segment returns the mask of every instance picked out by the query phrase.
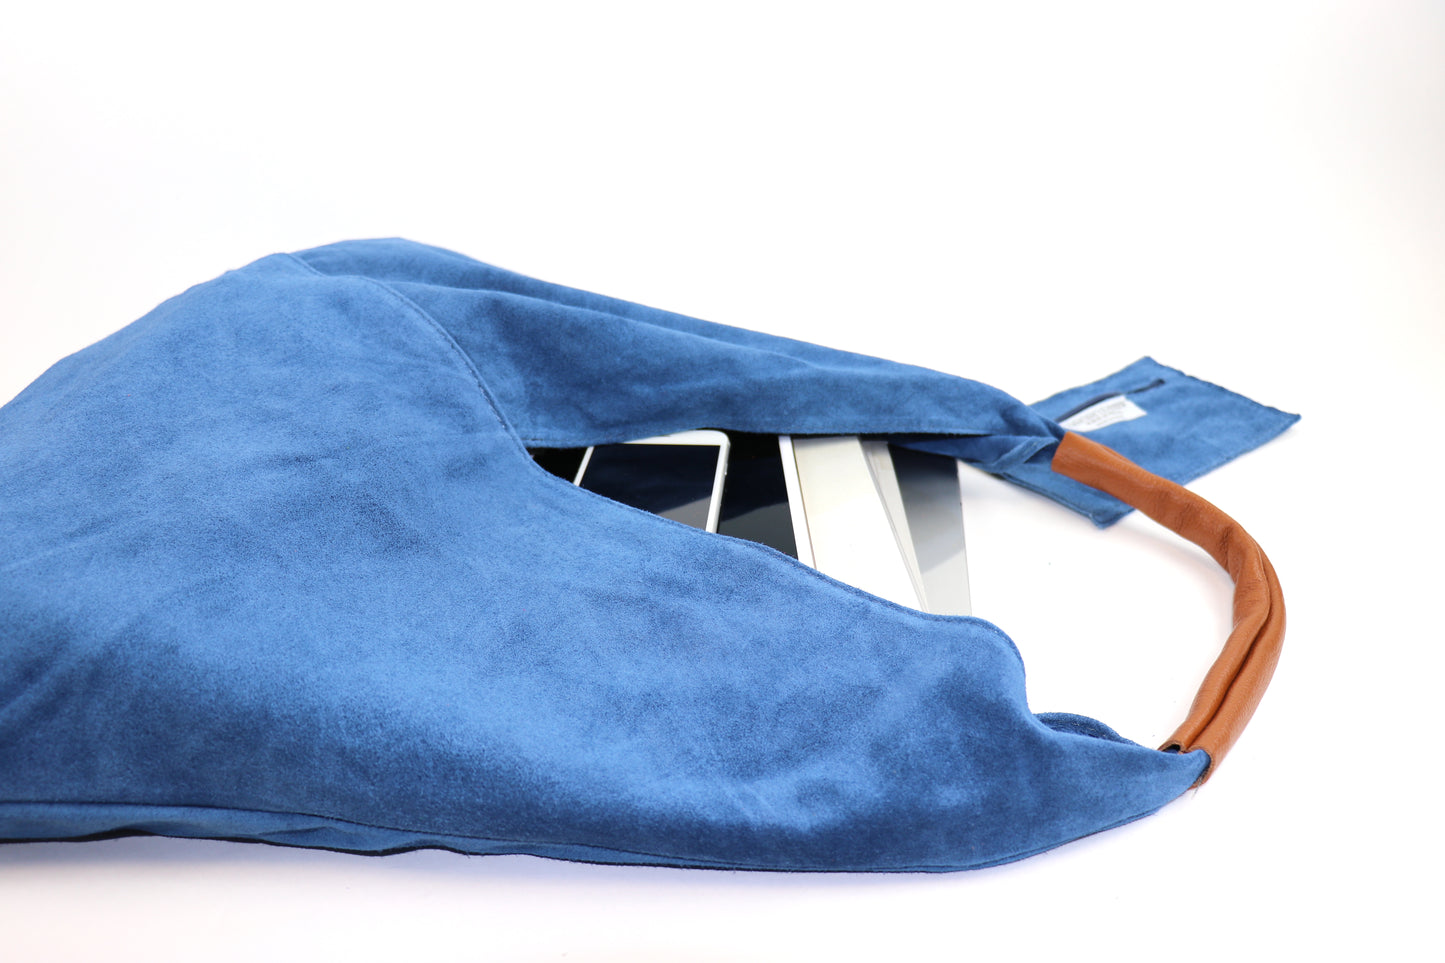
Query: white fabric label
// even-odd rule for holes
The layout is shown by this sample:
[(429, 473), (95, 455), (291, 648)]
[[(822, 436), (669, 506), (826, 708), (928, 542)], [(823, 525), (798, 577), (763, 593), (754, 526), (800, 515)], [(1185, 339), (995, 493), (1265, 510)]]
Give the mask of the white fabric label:
[(1079, 432), (1088, 432), (1145, 416), (1148, 413), (1124, 395), (1117, 395), (1099, 402), (1059, 422), (1060, 426), (1070, 431)]

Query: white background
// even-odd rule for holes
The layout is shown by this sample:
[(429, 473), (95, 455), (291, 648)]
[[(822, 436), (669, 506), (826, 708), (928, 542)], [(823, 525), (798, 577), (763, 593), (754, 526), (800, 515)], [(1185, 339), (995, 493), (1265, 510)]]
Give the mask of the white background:
[[(1438, 3), (822, 4), (49, 3), (8, 10), (0, 37), (0, 399), (8, 399), (57, 359), (111, 332), (185, 287), (269, 253), (354, 237), (405, 235), (538, 277), (720, 321), (936, 367), (992, 383), (1028, 401), (1107, 374), (1144, 354), (1306, 417), (1285, 436), (1192, 485), (1244, 523), (1275, 559), (1290, 606), (1290, 631), (1275, 683), (1246, 734), (1212, 781), (1149, 819), (1001, 869), (940, 876), (809, 876), (605, 867), (430, 851), (379, 858), (215, 842), (150, 839), (0, 846), (0, 954), (9, 959), (499, 958), (512, 960), (1056, 958), (1104, 959), (1435, 958), (1440, 949), (1439, 675), (1440, 434), (1445, 356), (1445, 14)], [(971, 484), (968, 520), (976, 611), (1007, 629), (1025, 654), (1034, 709), (1086, 712), (1149, 744), (1173, 729), (1228, 627), (1228, 581), (1203, 556), (1134, 516), (1108, 532), (981, 474)]]

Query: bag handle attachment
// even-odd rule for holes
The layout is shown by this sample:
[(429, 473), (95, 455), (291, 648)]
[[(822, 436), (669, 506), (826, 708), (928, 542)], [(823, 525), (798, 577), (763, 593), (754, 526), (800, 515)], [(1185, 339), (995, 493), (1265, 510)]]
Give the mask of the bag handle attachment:
[(1196, 786), (1207, 780), (1239, 737), (1262, 698), (1278, 661), (1286, 623), (1282, 589), (1272, 566), (1262, 549), (1240, 524), (1205, 499), (1175, 483), (1151, 473), (1111, 449), (1070, 431), (1061, 441), (1051, 463), (1053, 471), (1110, 494), (1204, 549), (1234, 579), (1233, 629), (1199, 689), (1186, 719), (1161, 748), (1166, 751), (1205, 750), (1211, 761)]

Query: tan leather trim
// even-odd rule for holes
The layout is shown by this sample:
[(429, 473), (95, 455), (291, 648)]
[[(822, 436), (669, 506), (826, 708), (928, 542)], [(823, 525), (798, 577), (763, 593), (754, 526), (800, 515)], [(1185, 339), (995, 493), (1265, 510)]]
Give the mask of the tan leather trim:
[(1199, 782), (1208, 779), (1240, 735), (1262, 697), (1279, 659), (1285, 624), (1284, 602), (1278, 578), (1261, 548), (1238, 523), (1203, 498), (1174, 483), (1150, 473), (1109, 448), (1074, 433), (1066, 433), (1052, 460), (1053, 471), (1111, 494), (1203, 548), (1234, 579), (1233, 628), (1218, 658), (1207, 674), (1184, 721), (1161, 749), (1174, 750), (1204, 749), (1212, 762)]

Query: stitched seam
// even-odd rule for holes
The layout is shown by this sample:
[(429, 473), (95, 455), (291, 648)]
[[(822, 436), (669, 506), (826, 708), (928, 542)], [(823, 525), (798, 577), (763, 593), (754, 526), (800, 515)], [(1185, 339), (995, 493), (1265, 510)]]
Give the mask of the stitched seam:
[[(375, 279), (357, 274), (343, 275), (345, 279), (363, 282), (385, 293), (427, 324), (456, 357), (465, 371), (469, 373), (490, 410), (500, 425), (520, 446), (520, 441), (503, 415), (475, 366), (450, 334), (429, 314), (402, 293)], [(337, 276), (325, 274), (289, 252), (286, 256), (317, 277), (326, 278), (337, 278)]]
[[(671, 861), (702, 868), (773, 872), (831, 872), (846, 873), (869, 872), (903, 873), (914, 872), (948, 872), (973, 869), (985, 869), (1021, 860), (1086, 837), (1114, 829), (1157, 812), (1157, 807), (1126, 816), (1113, 823), (1077, 837), (1069, 837), (1025, 851), (981, 863), (918, 864), (890, 867), (863, 864), (828, 868), (792, 868), (692, 856), (684, 857), (666, 853), (614, 848), (581, 843), (512, 839), (423, 830), (405, 829), (308, 813), (260, 810), (198, 805), (177, 806), (148, 803), (111, 803), (48, 801), (20, 802), (0, 802), (0, 806), (34, 806), (121, 807), (143, 810), (173, 810), (234, 813), (281, 817), (292, 816), (322, 820), (328, 823), (416, 835), (499, 844), (574, 847), (602, 854), (608, 853)], [(171, 837), (170, 838), (224, 839), (237, 837)], [(334, 849), (338, 847), (301, 846), (299, 848)], [(428, 848), (417, 845), (397, 847), (401, 849)], [(572, 857), (549, 857), (542, 854), (530, 854), (551, 858), (572, 860)], [(12, 838), (9, 842), (42, 841)], [(616, 862), (600, 859), (596, 862), (612, 865)], [(365, 850), (340, 850), (347, 852), (370, 852)], [(291, 830), (286, 832), (303, 832), (307, 830)]]
[[(301, 811), (267, 810), (195, 804), (179, 804), (49, 800), (17, 801), (0, 802), (0, 806), (65, 806), (95, 808), (122, 808), (158, 811), (193, 811), (281, 817), (298, 817), (387, 832), (516, 845), (554, 846), (558, 847), (569, 846), (664, 859), (686, 859), (726, 866), (731, 864), (705, 858), (681, 857), (672, 854), (620, 849), (539, 838), (513, 838), (482, 836), (428, 829), (398, 827)], [(283, 833), (298, 833), (313, 830), (317, 827), (277, 830)], [(214, 837), (184, 837), (189, 838), (218, 838)]]
[[(616, 862), (600, 859), (601, 854), (615, 854), (670, 861), (695, 867), (770, 872), (836, 872), (841, 873), (876, 872), (900, 873), (913, 872), (949, 872), (961, 869), (981, 869), (1019, 860), (1073, 841), (1073, 837), (1022, 853), (983, 863), (943, 864), (918, 864), (894, 867), (879, 867), (869, 864), (824, 868), (794, 868), (651, 851), (615, 848), (590, 844), (536, 839), (515, 839), (401, 828), (309, 813), (198, 805), (170, 805), (150, 803), (126, 803), (39, 801), (27, 802), (0, 802), (0, 806), (67, 806), (93, 808), (111, 807), (163, 811), (194, 811), (317, 819), (331, 824), (438, 838), (508, 845), (563, 847), (574, 847), (599, 854), (598, 862), (611, 866)], [(170, 836), (163, 833), (151, 834), (171, 838), (216, 839), (259, 839), (264, 842), (275, 842), (261, 837)], [(1150, 814), (1156, 810), (1148, 810), (1097, 830), (1102, 832)], [(274, 844), (316, 849), (339, 849), (278, 842)], [(306, 832), (318, 827), (308, 827), (304, 829), (278, 831), (290, 834)], [(428, 848), (423, 844), (396, 847), (402, 849)], [(44, 841), (11, 838), (8, 842)], [(543, 854), (532, 854), (546, 858), (573, 859), (569, 857), (548, 857)], [(370, 852), (366, 850), (342, 850), (346, 852)], [(45, 837), (49, 839), (63, 839), (76, 837)]]

